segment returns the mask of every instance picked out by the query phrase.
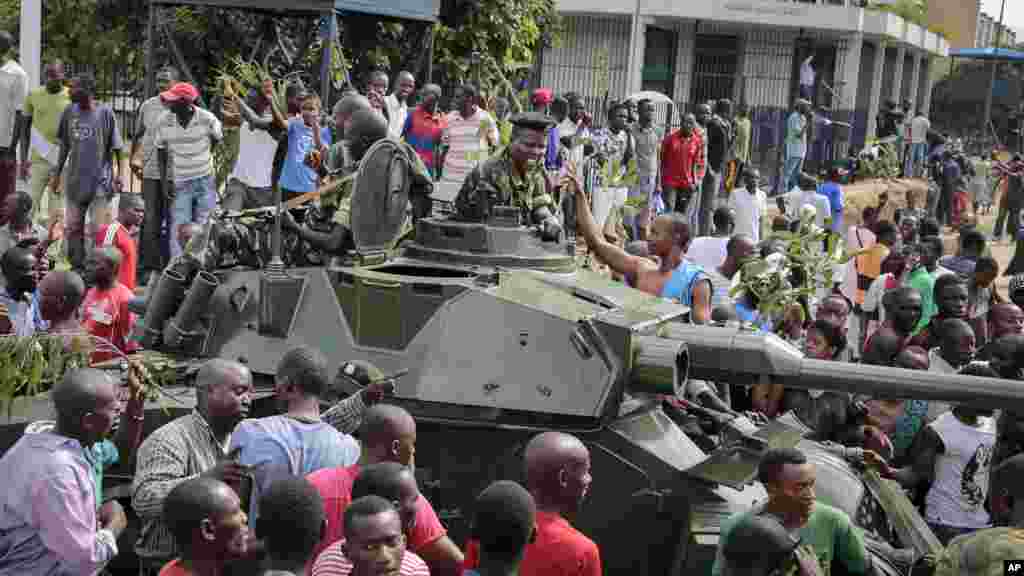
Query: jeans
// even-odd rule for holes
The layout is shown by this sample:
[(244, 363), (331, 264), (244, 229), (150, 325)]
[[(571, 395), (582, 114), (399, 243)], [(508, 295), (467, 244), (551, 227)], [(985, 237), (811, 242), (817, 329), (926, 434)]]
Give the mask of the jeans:
[(16, 153), (13, 148), (0, 150), (0, 201), (3, 201), (7, 196), (16, 192), (18, 176), (18, 166)]
[(651, 216), (654, 212), (654, 199), (656, 175), (640, 175), (636, 186), (629, 191), (629, 198), (641, 198), (646, 200), (647, 204), (644, 208), (638, 211), (635, 217), (629, 217), (625, 218), (624, 225), (632, 228), (632, 236), (633, 240), (646, 238), (642, 235), (642, 231), (645, 231), (651, 220)]
[(715, 208), (715, 202), (721, 186), (721, 181), (722, 177), (721, 172), (717, 172), (710, 168), (708, 168), (705, 174), (702, 188), (700, 191), (698, 212), (696, 213), (697, 219), (697, 226), (699, 230), (696, 236), (709, 236), (711, 233), (713, 212)]
[(799, 177), (801, 173), (804, 158), (799, 156), (787, 156), (785, 163), (783, 177), (784, 188), (781, 193), (787, 193), (799, 184)]
[[(84, 203), (68, 200), (65, 209), (66, 216), (65, 229), (65, 239), (68, 258), (73, 269), (77, 271), (84, 270), (87, 256), (93, 249), (96, 232), (109, 218), (111, 198), (98, 193), (92, 201)], [(91, 224), (86, 227), (86, 219), (88, 215)]]
[(662, 191), (662, 197), (667, 212), (674, 212), (686, 214), (688, 201), (693, 197), (693, 192), (690, 188), (680, 187), (664, 187)]
[(1004, 191), (1000, 196), (997, 216), (992, 234), (994, 238), (1001, 238), (1003, 234), (1008, 214), (1008, 202), (1007, 193)]
[(178, 245), (177, 232), (181, 225), (192, 223), (203, 224), (215, 206), (217, 201), (214, 177), (211, 175), (174, 183), (175, 191), (172, 208), (171, 249), (171, 257), (175, 258), (181, 255), (184, 247)]
[(928, 144), (925, 142), (911, 144), (911, 170), (909, 174), (912, 177), (917, 177), (918, 175), (923, 173), (924, 165), (927, 156)]
[(926, 203), (926, 212), (930, 217), (938, 219), (938, 206), (941, 193), (938, 184), (933, 181), (929, 182)]
[(170, 257), (170, 232), (167, 230), (170, 218), (170, 200), (166, 198), (158, 179), (147, 179), (143, 180), (142, 189), (145, 212), (140, 234), (140, 266), (144, 271), (160, 272), (167, 264)]

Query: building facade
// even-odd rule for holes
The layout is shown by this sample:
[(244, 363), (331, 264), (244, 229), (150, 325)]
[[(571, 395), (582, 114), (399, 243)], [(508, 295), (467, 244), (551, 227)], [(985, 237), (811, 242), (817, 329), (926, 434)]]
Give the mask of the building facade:
[[(874, 136), (876, 115), (887, 100), (909, 101), (927, 111), (930, 107), (932, 58), (948, 54), (948, 44), (940, 37), (889, 13), (864, 9), (849, 0), (798, 2), (774, 0), (630, 0), (558, 0), (566, 28), (558, 46), (546, 49), (541, 56), (541, 84), (560, 92), (573, 91), (586, 95), (590, 109), (597, 115), (607, 100), (618, 99), (645, 89), (666, 94), (675, 105), (660, 107), (660, 122), (678, 124), (680, 111), (692, 111), (698, 102), (726, 98), (748, 107), (753, 124), (753, 161), (761, 165), (763, 174), (773, 172), (764, 167), (777, 165), (783, 143), (785, 119), (800, 91), (801, 65), (809, 58), (814, 71), (812, 92), (817, 114), (809, 160), (826, 163), (845, 157), (849, 146), (859, 147)], [(826, 125), (825, 119), (849, 123), (850, 128)]]
[(1002, 48), (1014, 48), (1017, 44), (1016, 31), (1007, 26), (1001, 24), (994, 18), (984, 12), (980, 12), (978, 18), (975, 48), (986, 48), (995, 47), (998, 40), (998, 46)]

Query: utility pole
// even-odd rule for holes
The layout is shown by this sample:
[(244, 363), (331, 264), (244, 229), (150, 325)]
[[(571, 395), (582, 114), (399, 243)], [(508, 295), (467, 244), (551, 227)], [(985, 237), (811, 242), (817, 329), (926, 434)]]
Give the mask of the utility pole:
[(990, 65), (990, 76), (985, 98), (984, 112), (983, 119), (984, 120), (986, 133), (990, 128), (998, 141), (998, 137), (995, 132), (991, 114), (992, 114), (993, 94), (995, 84), (998, 65), (998, 58), (1003, 26), (1004, 13), (1005, 13), (1006, 0), (1002, 0), (999, 21), (996, 29), (994, 57)]
[(41, 50), (41, 37), (42, 5), (40, 1), (21, 1), (20, 8), (20, 31), (18, 59), (29, 77), (29, 88), (33, 89), (39, 86), (40, 82), (41, 64), (40, 60)]

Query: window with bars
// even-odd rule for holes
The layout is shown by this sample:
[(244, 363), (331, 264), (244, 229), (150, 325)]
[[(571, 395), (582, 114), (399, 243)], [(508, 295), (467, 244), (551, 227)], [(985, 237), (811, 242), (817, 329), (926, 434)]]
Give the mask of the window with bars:
[(735, 99), (736, 80), (739, 68), (740, 42), (737, 36), (706, 35), (696, 35), (694, 47), (694, 69), (691, 90), (691, 102), (698, 104), (709, 100), (726, 98)]

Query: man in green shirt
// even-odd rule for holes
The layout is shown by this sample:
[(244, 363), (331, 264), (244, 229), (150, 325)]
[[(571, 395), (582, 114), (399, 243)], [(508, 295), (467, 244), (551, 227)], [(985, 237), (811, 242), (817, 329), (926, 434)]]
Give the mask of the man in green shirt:
[(32, 149), (29, 165), (30, 174), (22, 174), (23, 178), (30, 177), (30, 186), (34, 209), (33, 221), (40, 224), (52, 223), (53, 219), (64, 212), (62, 190), (54, 189), (46, 200), (48, 205), (47, 216), (43, 217), (44, 196), (49, 182), (51, 169), (58, 163), (59, 145), (57, 134), (61, 114), (70, 103), (70, 97), (67, 89), (64, 85), (64, 68), (61, 61), (57, 60), (45, 66), (45, 85), (31, 92), (26, 101), (25, 108), (25, 121), (29, 132)]
[(728, 549), (730, 538), (735, 528), (751, 515), (767, 515), (773, 517), (816, 554), (822, 576), (830, 576), (833, 562), (843, 564), (848, 574), (871, 574), (871, 562), (865, 547), (862, 533), (841, 510), (815, 501), (814, 485), (816, 477), (815, 469), (803, 453), (795, 449), (771, 449), (764, 454), (758, 468), (758, 477), (770, 496), (764, 505), (732, 516), (722, 523), (718, 550), (712, 570), (712, 576), (720, 576), (730, 573), (723, 550)]
[(922, 308), (921, 317), (911, 334), (917, 335), (930, 321), (937, 312), (937, 306), (934, 300), (934, 287), (938, 258), (942, 255), (943, 249), (942, 240), (934, 235), (922, 239), (918, 246), (919, 254), (919, 263), (906, 278), (905, 285), (915, 288), (921, 294)]

